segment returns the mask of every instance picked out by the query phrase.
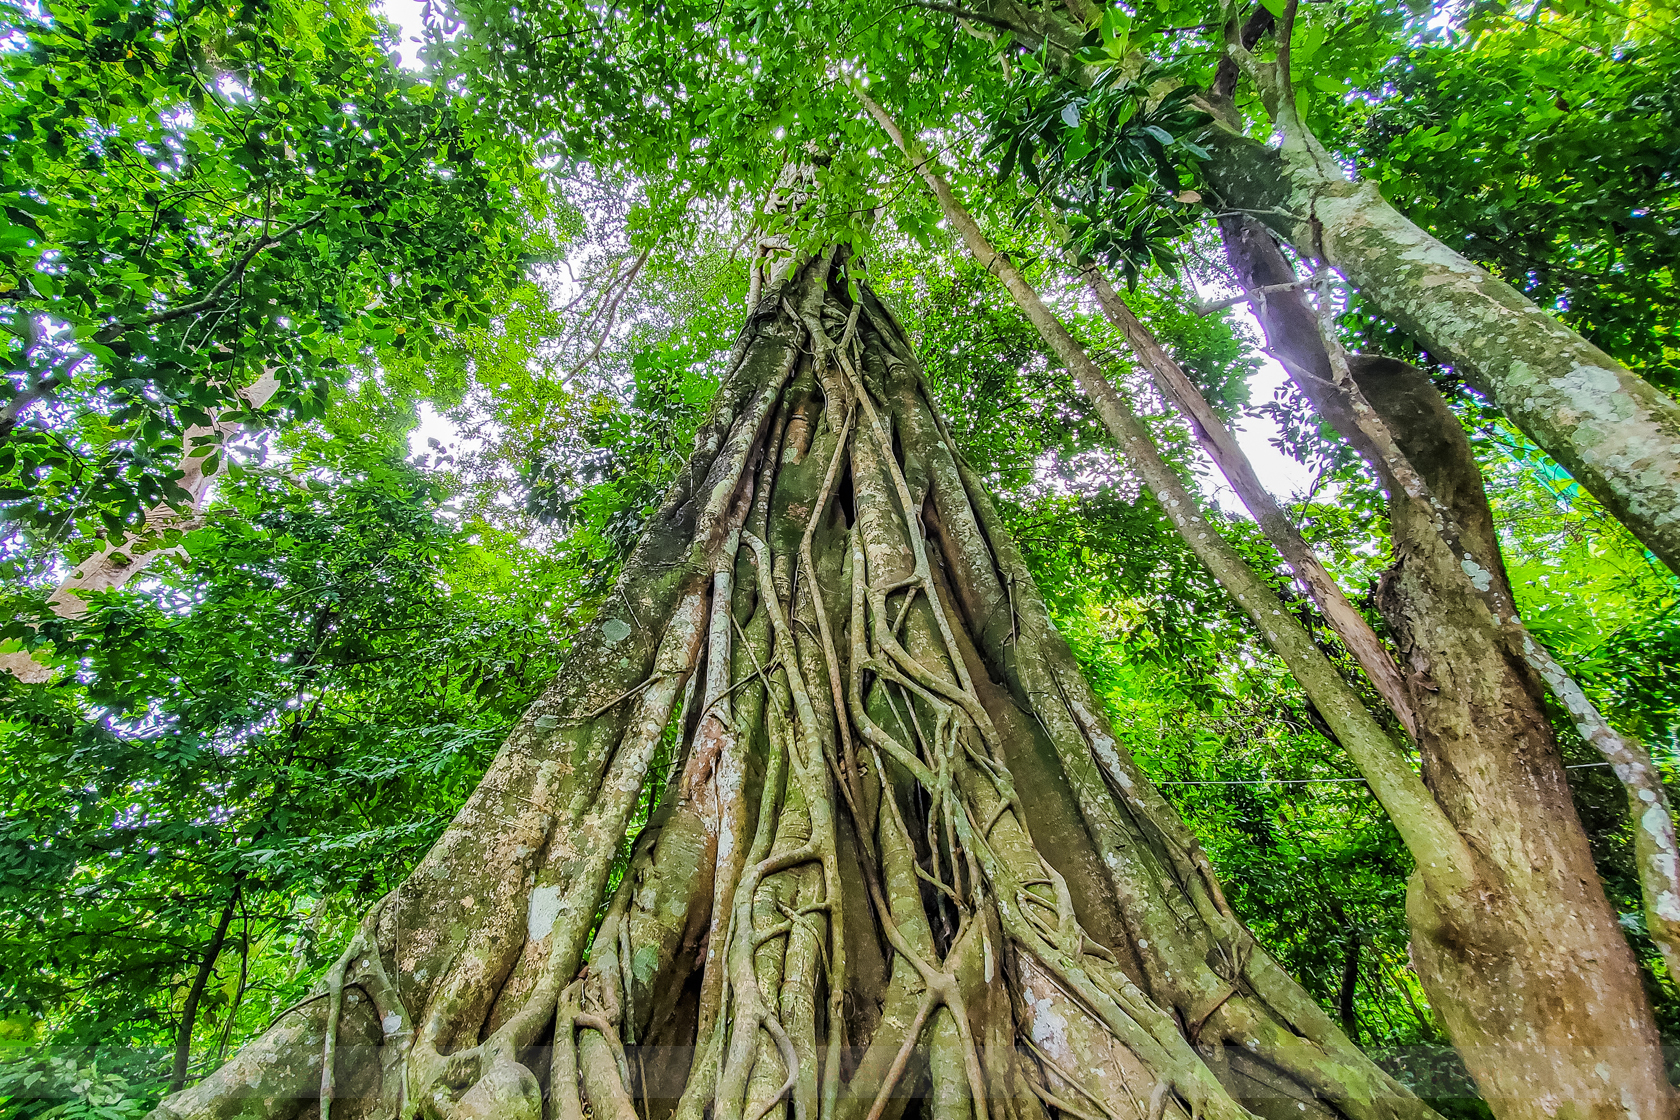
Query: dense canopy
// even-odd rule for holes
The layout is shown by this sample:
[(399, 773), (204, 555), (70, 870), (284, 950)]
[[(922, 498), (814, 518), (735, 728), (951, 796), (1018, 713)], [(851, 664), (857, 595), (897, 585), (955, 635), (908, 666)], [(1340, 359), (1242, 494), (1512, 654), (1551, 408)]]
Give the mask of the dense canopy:
[(0, 0), (0, 661), (0, 1111), (21, 1117), (739, 1120), (1107, 1120), (1673, 1117), (1680, 1113), (1680, 856), (1669, 800), (1680, 772), (1680, 21), (1666, 0), (1224, 0), (462, 0), (368, 7), (364, 0)]

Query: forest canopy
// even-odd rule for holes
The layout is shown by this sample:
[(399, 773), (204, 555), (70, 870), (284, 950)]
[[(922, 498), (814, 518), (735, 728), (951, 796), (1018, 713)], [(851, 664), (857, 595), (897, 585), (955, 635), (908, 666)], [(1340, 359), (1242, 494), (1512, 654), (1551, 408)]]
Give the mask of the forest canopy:
[(1669, 800), (1680, 778), (1680, 19), (1668, 0), (1139, 0), (431, 0), (411, 8), (349, 0), (0, 0), (0, 761), (0, 1110), (15, 1117), (612, 1120), (1141, 1120), (1310, 1116), (1317, 1120), (1675, 1116), (1680, 1035), (1680, 854)]

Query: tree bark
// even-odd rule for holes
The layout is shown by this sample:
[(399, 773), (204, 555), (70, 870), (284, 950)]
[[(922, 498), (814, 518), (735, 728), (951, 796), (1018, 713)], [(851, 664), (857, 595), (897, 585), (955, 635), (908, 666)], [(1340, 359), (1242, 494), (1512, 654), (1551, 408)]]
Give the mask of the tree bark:
[(239, 897), (237, 885), (223, 910), (218, 924), (200, 960), (183, 1006), (181, 1021), (178, 1028), (169, 1089), (170, 1094), (178, 1091), (185, 1082), (189, 1065), (192, 1033), (196, 1022), (198, 1005), (209, 978), (220, 955)]
[[(1388, 492), (1396, 561), (1379, 586), (1378, 605), (1399, 645), (1418, 722), (1418, 743), (1430, 792), (1475, 854), (1481, 871), (1483, 921), (1468, 924), (1455, 919), (1415, 883), (1408, 899), (1414, 963), (1431, 1001), (1495, 1112), (1501, 1116), (1541, 1116), (1547, 1101), (1575, 1101), (1584, 1115), (1619, 1116), (1630, 1091), (1646, 1115), (1673, 1108), (1654, 1020), (1631, 951), (1606, 898), (1571, 798), (1555, 736), (1544, 708), (1545, 683), (1507, 647), (1496, 623), (1465, 588), (1465, 569), (1442, 540), (1436, 512), (1408, 498), (1335, 383), (1317, 316), (1294, 284), (1295, 272), (1264, 228), (1245, 216), (1227, 216), (1220, 224), (1228, 258), (1245, 290), (1270, 289), (1252, 303), (1271, 347), (1317, 410), (1369, 462)], [(1510, 591), (1479, 469), (1460, 423), (1421, 370), (1386, 357), (1352, 356), (1352, 378), (1463, 534), (1462, 541), (1506, 595)]]
[(1002, 281), (1016, 303), (1060, 360), (1070, 369), (1124, 455), (1186, 544), (1251, 620), (1268, 646), (1283, 660), (1368, 781), (1434, 890), (1444, 897), (1458, 897), (1474, 879), (1471, 855), (1431, 798), (1399, 744), (1380, 725), (1266, 583), (1208, 520), (1184, 482), (1160, 455), (1149, 432), (1092, 359), (1006, 256), (997, 252), (933, 167), (876, 103), (860, 92), (860, 99), (894, 139), (935, 194), (949, 222), (960, 232), (975, 258)]
[[(1383, 199), (1375, 183), (1351, 180), (1294, 112), (1294, 96), (1277, 77), (1288, 72), (1285, 30), (1282, 67), (1254, 62), (1247, 52), (1272, 24), (1258, 12), (1228, 44), (1207, 106), (1216, 120), (1203, 140), (1212, 157), (1203, 167), (1225, 213), (1249, 214), (1272, 228), (1309, 259), (1321, 260), (1341, 273), (1384, 314), (1438, 358), (1463, 372), (1523, 431), (1563, 466), (1672, 570), (1680, 574), (1680, 405), (1502, 282), (1413, 224)], [(1076, 61), (1085, 31), (1054, 11), (1030, 8), (1013, 0), (991, 0), (981, 8), (988, 21), (1013, 30), (1030, 49), (1048, 46), (1047, 61), (1077, 82), (1088, 84), (1092, 73)], [(1238, 77), (1236, 59), (1245, 63), (1282, 139), (1279, 148), (1244, 134), (1228, 99)]]
[[(296, 1115), (319, 1085), (319, 1114), (512, 1118), (674, 1115), (680, 1120), (896, 1120), (911, 1108), (933, 1120), (1047, 1120), (1050, 1115), (1130, 1120), (1176, 1115), (1428, 1120), (1434, 1114), (1360, 1054), (1230, 913), (1203, 852), (1116, 739), (979, 482), (956, 454), (902, 331), (841, 251), (781, 267), (768, 279), (690, 460), (555, 684), (529, 710), (460, 814), (407, 880), (375, 907), (307, 1010), (297, 1012), (205, 1080), (159, 1105), (156, 1118)], [(616, 891), (605, 889), (634, 805), (649, 782), (664, 791)], [(670, 731), (679, 747), (670, 776), (649, 772), (655, 747)], [(378, 1046), (351, 1045), (371, 1021)]]

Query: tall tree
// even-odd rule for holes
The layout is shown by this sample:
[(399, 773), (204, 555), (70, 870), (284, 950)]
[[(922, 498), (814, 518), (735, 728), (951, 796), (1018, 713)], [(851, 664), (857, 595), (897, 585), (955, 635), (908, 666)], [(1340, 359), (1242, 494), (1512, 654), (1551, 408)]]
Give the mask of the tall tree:
[[(952, 451), (901, 331), (842, 250), (784, 263), (756, 307), (691, 458), (557, 682), (529, 711), (471, 800), (415, 872), (371, 911), (315, 1003), (294, 1013), (212, 1076), (159, 1108), (163, 1117), (287, 1112), (319, 1081), (324, 1116), (336, 1097), (379, 1097), (384, 1109), (451, 1117), (578, 1113), (579, 1087), (593, 1110), (632, 1116), (638, 1099), (689, 1115), (896, 1115), (922, 1077), (936, 1115), (1088, 1108), (1115, 1115), (1156, 1116), (1173, 1101), (1208, 1116), (1315, 1109), (1322, 1097), (1350, 1116), (1428, 1115), (1428, 1110), (1363, 1057), (1230, 914), (1205, 858), (1114, 737), (977, 481)], [(662, 737), (677, 734), (681, 761), (616, 893), (606, 891), (613, 856)]]
[[(1318, 79), (1339, 93), (1352, 65), (1326, 51), (1310, 66), (1291, 50), (1299, 5), (1289, 4), (1248, 14), (1224, 8), (1209, 26), (1224, 31), (1207, 107), (1214, 124), (1198, 149), (1216, 210), (1248, 213), (1286, 239), (1303, 257), (1339, 271), (1388, 321), (1471, 380), (1633, 531), (1672, 570), (1680, 571), (1680, 508), (1676, 507), (1680, 404), (1520, 293), (1410, 221), (1390, 204), (1373, 181), (1350, 179), (1312, 126), (1304, 85)], [(1183, 42), (1178, 22), (1199, 8), (1170, 6), (1134, 17), (1113, 7), (1036, 10), (1007, 3), (956, 14), (981, 19), (1054, 56), (1052, 68), (1077, 87), (1121, 81), (1123, 97), (1085, 119), (1071, 101), (1060, 147), (1073, 140), (1075, 161), (1106, 152), (1086, 130), (1125, 121), (1135, 114), (1124, 104), (1149, 93), (1134, 71), (1151, 65), (1148, 52), (1164, 57), (1154, 76), (1178, 86), (1199, 47)], [(1275, 146), (1247, 134), (1247, 119), (1228, 103), (1239, 79), (1244, 79)], [(1313, 52), (1335, 31), (1335, 23), (1393, 23), (1395, 12), (1374, 6), (1314, 25)], [(1124, 182), (1148, 177), (1148, 156), (1118, 176)], [(1254, 52), (1277, 21), (1277, 49), (1264, 57)], [(1141, 50), (1128, 65), (1119, 66), (1133, 43)], [(1127, 205), (1121, 192), (1098, 208)], [(1381, 52), (1393, 41), (1378, 37), (1373, 45)], [(1149, 127), (1142, 119), (1129, 122), (1134, 131)], [(1535, 19), (1553, 18), (1538, 6)], [(1201, 203), (1199, 191), (1181, 197)]]
[[(1272, 350), (1325, 420), (1348, 437), (1390, 496), (1395, 559), (1379, 601), (1404, 657), (1415, 729), (1434, 806), (1424, 814), (1458, 835), (1465, 884), (1443, 891), (1429, 883), (1435, 844), (1407, 836), (1420, 865), (1411, 908), (1418, 969), (1489, 1099), (1501, 1114), (1524, 1115), (1554, 1095), (1591, 1108), (1615, 1108), (1615, 1093), (1637, 1080), (1652, 1103), (1669, 1099), (1654, 1021), (1618, 923), (1597, 884), (1586, 834), (1573, 810), (1545, 700), (1548, 686), (1590, 739), (1602, 728), (1638, 823), (1648, 928), (1671, 943), (1677, 864), (1672, 823), (1660, 777), (1642, 746), (1610, 728), (1532, 636), (1513, 638), (1519, 624), (1475, 462), (1459, 424), (1422, 373), (1401, 362), (1367, 357), (1356, 373), (1333, 328), (1322, 273), (1318, 310), (1262, 223), (1291, 224), (1297, 246), (1321, 267), (1339, 266), (1371, 302), (1383, 307), (1385, 289), (1325, 247), (1333, 237), (1411, 227), (1373, 193), (1340, 216), (1291, 208), (1320, 198), (1310, 191), (1290, 202), (1241, 193), (1251, 187), (1226, 156), (1244, 141), (1233, 95), (1245, 68), (1283, 139), (1281, 166), (1321, 182), (1346, 181), (1307, 126), (1289, 78), (1296, 7), (1289, 5), (1279, 26), (1275, 61), (1258, 62), (1253, 53), (1275, 21), (1262, 8), (1240, 29), (1234, 24), (1206, 100), (1215, 117), (1205, 170), (1224, 207), (1220, 230), (1237, 281), (1265, 328)], [(1041, 98), (1007, 134), (1010, 162), (1021, 154), (1050, 197), (1084, 201), (1083, 248), (1110, 256), (1125, 253), (1114, 227), (1150, 222), (1109, 194), (1112, 177), (1156, 177), (1155, 190), (1175, 176), (1164, 130), (1151, 158), (1133, 152), (1151, 87), (1113, 57), (1093, 58), (1063, 18), (1044, 13), (1035, 25), (1015, 17), (1015, 26), (1061, 54), (1062, 72), (1048, 83), (1063, 92)], [(1605, 1031), (1586, 1050), (1605, 1049), (1637, 1022), (1646, 1058), (1609, 1088), (1577, 1047), (1574, 1025), (1546, 1043), (1557, 1017), (1539, 1008), (1545, 998), (1577, 1005)], [(1366, 265), (1420, 262), (1416, 282), (1436, 266), (1392, 239), (1380, 254), (1368, 243)], [(1479, 343), (1504, 362), (1522, 363), (1522, 331), (1508, 325)], [(1437, 299), (1432, 289), (1408, 308), (1428, 304), (1465, 335), (1481, 313)], [(1511, 1060), (1527, 1046), (1551, 1056), (1544, 1064)], [(1509, 806), (1490, 829), (1477, 822), (1501, 799)], [(1411, 810), (1384, 798), (1404, 834)], [(1356, 737), (1342, 733), (1348, 749), (1372, 778)], [(1530, 307), (1544, 338), (1562, 330)], [(1477, 366), (1460, 350), (1450, 358), (1473, 376)], [(1418, 320), (1389, 314), (1421, 341)], [(1645, 385), (1645, 397), (1671, 409), (1669, 398)], [(1598, 1015), (1612, 988), (1620, 1010)], [(1582, 932), (1572, 947), (1557, 935), (1560, 928)], [(1600, 980), (1581, 982), (1600, 965), (1610, 969)], [(1516, 819), (1545, 823), (1514, 829)]]

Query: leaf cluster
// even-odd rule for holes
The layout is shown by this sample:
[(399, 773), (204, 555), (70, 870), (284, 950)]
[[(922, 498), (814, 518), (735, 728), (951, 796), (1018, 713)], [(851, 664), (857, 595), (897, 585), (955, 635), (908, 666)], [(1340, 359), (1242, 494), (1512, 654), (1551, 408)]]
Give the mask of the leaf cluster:
[(1141, 273), (1153, 269), (1173, 277), (1182, 259), (1176, 242), (1199, 216), (1196, 164), (1209, 154), (1191, 139), (1207, 122), (1206, 114), (1189, 103), (1196, 88), (1175, 80), (1170, 70), (1157, 69), (1133, 77), (1120, 65), (1103, 70), (1088, 84), (1076, 83), (1064, 73), (1041, 64), (1022, 64), (1009, 101), (998, 108), (987, 153), (1001, 153), (997, 178), (1007, 183), (1017, 170), (1032, 189), (1016, 208), (1015, 220), (1024, 222), (1036, 208), (1049, 206), (1067, 226), (1066, 242), (1075, 255), (1120, 269), (1134, 287)]
[(184, 455), (203, 456), (207, 474), (219, 465), (218, 439), (185, 434), (225, 415), (257, 419), (238, 391), (268, 373), (279, 383), (270, 408), (302, 419), (318, 414), (364, 353), (411, 349), (427, 354), (443, 332), (485, 321), (493, 296), (515, 278), (522, 250), (522, 216), (542, 206), (542, 190), (522, 155), (481, 128), (446, 87), (394, 68), (383, 50), (384, 32), (363, 12), (259, 0), (227, 5), (195, 0), (89, 0), (3, 10), (15, 48), (0, 54), (0, 129), (9, 150), (0, 172), (0, 336), (8, 376), (0, 381), (0, 509), (30, 532), (61, 537), (84, 525), (115, 534), (135, 526), (159, 503), (184, 501), (178, 464)]

